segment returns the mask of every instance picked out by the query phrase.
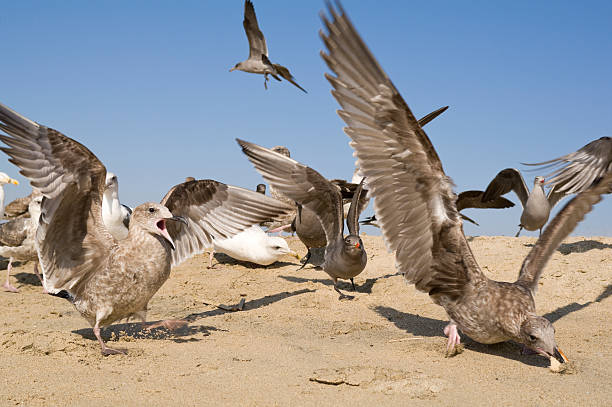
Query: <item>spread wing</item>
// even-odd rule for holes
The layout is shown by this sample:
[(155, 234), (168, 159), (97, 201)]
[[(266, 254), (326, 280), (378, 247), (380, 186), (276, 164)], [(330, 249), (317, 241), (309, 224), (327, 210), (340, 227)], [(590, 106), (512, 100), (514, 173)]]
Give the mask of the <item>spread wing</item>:
[(321, 16), (328, 33), (320, 35), (329, 53), (321, 53), (322, 57), (336, 76), (325, 75), (334, 88), (332, 93), (344, 110), (337, 112), (347, 125), (345, 132), (352, 140), (349, 144), (354, 148), (359, 170), (367, 179), (367, 185), (374, 199), (375, 212), (388, 248), (396, 252), (396, 265), (409, 281), (415, 283), (417, 288), (424, 291), (460, 290), (460, 282), (466, 279), (459, 272), (444, 276), (432, 269), (433, 263), (446, 260), (433, 259), (433, 248), (439, 249), (442, 228), (453, 228), (457, 235), (462, 235), (451, 181), (445, 174), (439, 158), (430, 140), (395, 87), (366, 46), (342, 9), (338, 12), (329, 6), (330, 20), (325, 15)]
[(602, 194), (609, 194), (612, 190), (612, 173), (608, 173), (602, 180), (591, 188), (579, 194), (567, 203), (564, 207), (547, 226), (533, 248), (523, 262), (517, 282), (529, 288), (533, 292), (537, 291), (538, 281), (550, 257), (560, 244), (574, 229), (592, 209), (594, 205), (600, 201)]
[(203, 252), (205, 248), (211, 246), (213, 238), (221, 239), (230, 237), (254, 225), (264, 221), (269, 221), (294, 209), (275, 199), (256, 192), (228, 185), (212, 180), (199, 180), (186, 182), (172, 187), (161, 202), (176, 216), (182, 216), (187, 221), (187, 225), (177, 222), (168, 222), (167, 227), (177, 249), (173, 251), (173, 264), (176, 265), (196, 254)]
[(588, 188), (596, 181), (612, 170), (612, 137), (602, 137), (591, 142), (574, 152), (548, 161), (537, 163), (523, 165), (537, 166), (541, 166), (540, 170), (548, 169), (553, 171), (545, 177), (550, 179), (545, 183), (555, 187), (558, 192), (564, 192), (567, 194), (583, 191)]
[(529, 191), (521, 174), (517, 169), (511, 168), (507, 168), (500, 171), (488, 185), (482, 197), (483, 202), (494, 200), (503, 195), (511, 191), (515, 192), (521, 201), (523, 208), (525, 205), (529, 195)]
[(458, 212), (468, 208), (478, 208), (482, 209), (491, 208), (500, 209), (513, 207), (515, 203), (503, 197), (498, 197), (492, 200), (484, 202), (482, 198), (484, 193), (484, 191), (470, 190), (459, 193), (456, 204)]
[(558, 186), (553, 186), (549, 191), (547, 195), (547, 199), (550, 206), (550, 208), (552, 208), (562, 199), (568, 194), (559, 190)]
[(366, 194), (363, 190), (363, 183), (365, 178), (362, 179), (354, 193), (351, 202), (347, 217), (347, 223), (349, 234), (359, 236), (359, 225), (358, 218), (360, 214), (364, 208), (364, 201), (363, 197)]
[(316, 171), (290, 158), (266, 148), (237, 139), (243, 151), (256, 168), (268, 182), (285, 195), (314, 212), (319, 219), (325, 232), (327, 242), (332, 242), (342, 237), (343, 229), (343, 221), (342, 198), (338, 187), (334, 185)]
[(106, 169), (93, 153), (79, 143), (50, 128), (38, 124), (20, 115), (9, 108), (0, 104), (0, 128), (8, 135), (1, 135), (0, 139), (8, 146), (0, 149), (10, 156), (10, 161), (21, 169), (20, 173), (30, 179), (31, 185), (41, 191), (44, 196), (41, 216), (36, 238), (36, 243), (45, 283), (45, 288), (52, 293), (65, 289), (72, 292), (77, 291), (101, 262), (107, 258), (113, 239), (103, 225), (101, 214), (101, 203), (105, 180)]
[(263, 34), (259, 28), (253, 4), (250, 0), (245, 0), (243, 25), (249, 44), (249, 58), (260, 59), (262, 55), (268, 56), (266, 41)]

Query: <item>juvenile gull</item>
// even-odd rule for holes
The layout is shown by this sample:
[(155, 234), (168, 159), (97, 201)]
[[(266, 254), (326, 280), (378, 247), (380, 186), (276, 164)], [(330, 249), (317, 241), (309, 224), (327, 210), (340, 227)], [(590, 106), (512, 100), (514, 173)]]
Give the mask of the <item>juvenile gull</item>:
[[(0, 104), (0, 128), (8, 135), (0, 135), (0, 139), (9, 146), (1, 149), (10, 156), (10, 161), (21, 168), (21, 172), (44, 196), (40, 221), (35, 240), (43, 274), (44, 286), (50, 293), (69, 299), (80, 313), (91, 325), (104, 355), (126, 352), (107, 347), (100, 335), (100, 328), (121, 319), (133, 316), (140, 318), (144, 326), (148, 302), (169, 276), (171, 267), (210, 246), (213, 237), (229, 237), (258, 222), (284, 212), (287, 208), (275, 201), (255, 192), (209, 180), (187, 182), (174, 186), (162, 200), (161, 204), (149, 202), (136, 207), (132, 214), (127, 238), (119, 241), (115, 240), (104, 225), (101, 208), (107, 170), (94, 154), (81, 144), (52, 129), (36, 123)], [(162, 325), (171, 328), (182, 325), (185, 321), (170, 321)]]
[(237, 63), (230, 71), (239, 70), (250, 73), (263, 74), (265, 79), (263, 84), (267, 90), (268, 74), (278, 81), (281, 81), (280, 77), (285, 79), (307, 94), (307, 91), (295, 82), (294, 78), (287, 68), (279, 64), (273, 64), (268, 58), (268, 51), (265, 38), (259, 27), (253, 5), (250, 0), (245, 0), (244, 17), (243, 24), (249, 44), (249, 58), (242, 62)]
[(349, 235), (343, 236), (344, 221), (342, 207), (342, 197), (338, 188), (316, 171), (290, 158), (266, 148), (237, 139), (243, 151), (256, 168), (269, 183), (303, 207), (308, 209), (315, 213), (324, 229), (327, 244), (325, 250), (324, 262), (321, 266), (324, 271), (329, 274), (334, 283), (334, 288), (340, 295), (340, 299), (353, 298), (342, 293), (338, 288), (337, 283), (338, 279), (350, 279), (354, 289), (353, 279), (366, 267), (367, 257), (362, 241), (359, 236), (359, 226), (357, 218), (359, 210), (358, 206), (363, 184), (355, 191), (347, 220)]
[(445, 330), (449, 348), (459, 343), (458, 329), (476, 341), (487, 344), (511, 340), (521, 343), (547, 357), (565, 360), (555, 342), (553, 325), (535, 312), (534, 295), (542, 272), (553, 251), (600, 198), (600, 194), (611, 186), (612, 174), (595, 188), (581, 194), (568, 203), (546, 229), (523, 263), (517, 281), (513, 283), (493, 281), (486, 277), (477, 264), (462, 230), (462, 223), (457, 210), (451, 180), (444, 172), (441, 162), (430, 140), (391, 81), (367, 48), (340, 6), (338, 12), (329, 5), (330, 18), (321, 15), (328, 33), (320, 33), (328, 52), (320, 54), (336, 76), (326, 75), (333, 87), (333, 94), (344, 109), (338, 113), (346, 123), (345, 133), (351, 138), (359, 167), (367, 179), (386, 244), (395, 254), (397, 268), (418, 290), (428, 293), (434, 302), (445, 309), (451, 321)]
[(4, 207), (5, 202), (5, 198), (4, 185), (9, 183), (17, 185), (19, 184), (17, 180), (10, 178), (6, 173), (2, 172), (0, 172), (0, 218), (4, 218), (4, 213), (5, 205)]
[(0, 224), (0, 255), (9, 258), (7, 269), (6, 281), (3, 286), (6, 291), (13, 292), (18, 292), (17, 288), (10, 284), (10, 274), (12, 270), (12, 264), (15, 260), (22, 261), (35, 261), (34, 268), (34, 273), (39, 276), (37, 265), (38, 261), (35, 245), (35, 237), (41, 210), (42, 196), (38, 195), (31, 200), (28, 207), (29, 217), (24, 217), (12, 220), (6, 223)]
[(501, 196), (511, 191), (515, 192), (521, 202), (523, 209), (520, 220), (519, 229), (515, 237), (518, 237), (523, 228), (530, 231), (540, 230), (540, 234), (549, 217), (551, 210), (567, 193), (557, 191), (554, 187), (550, 189), (547, 195), (544, 190), (544, 178), (540, 176), (536, 176), (534, 180), (534, 187), (530, 193), (519, 170), (512, 168), (506, 168), (498, 173), (494, 179), (490, 182), (482, 196), (482, 202), (484, 203), (498, 199)]
[(35, 195), (41, 195), (34, 190), (30, 194), (24, 197), (17, 198), (4, 207), (4, 218), (8, 220), (12, 219), (16, 219), (24, 217), (29, 217), (29, 204)]
[(120, 203), (118, 193), (118, 182), (117, 177), (114, 173), (108, 172), (106, 174), (105, 189), (103, 194), (102, 207), (102, 218), (105, 225), (110, 234), (117, 240), (121, 240), (126, 238), (128, 234), (128, 228), (132, 211), (132, 209), (127, 206)]
[(537, 170), (552, 170), (551, 174), (547, 175), (548, 180), (546, 183), (558, 191), (569, 194), (584, 191), (606, 174), (612, 171), (612, 137), (602, 137), (587, 144), (575, 152), (548, 161), (537, 163), (523, 165), (538, 166), (542, 166)]

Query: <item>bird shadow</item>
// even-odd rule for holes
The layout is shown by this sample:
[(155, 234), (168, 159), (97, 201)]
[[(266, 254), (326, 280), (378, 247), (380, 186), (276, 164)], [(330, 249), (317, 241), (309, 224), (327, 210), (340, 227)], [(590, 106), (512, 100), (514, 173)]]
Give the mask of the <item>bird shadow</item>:
[(555, 310), (543, 315), (546, 318), (552, 323), (556, 322), (563, 317), (571, 313), (578, 311), (587, 307), (594, 303), (598, 303), (607, 298), (612, 296), (612, 284), (609, 284), (598, 296), (595, 300), (591, 301), (581, 304), (574, 302), (558, 308)]
[(39, 279), (35, 274), (31, 273), (19, 272), (21, 273), (17, 273), (13, 276), (21, 285), (25, 285), (36, 286), (42, 287), (42, 284)]
[[(178, 343), (191, 342), (196, 342), (202, 340), (192, 336), (200, 333), (203, 336), (209, 336), (213, 331), (227, 332), (227, 330), (205, 325), (188, 325), (172, 330), (160, 327), (148, 330), (144, 329), (141, 323), (131, 323), (127, 322), (112, 325), (103, 329), (101, 335), (104, 341), (117, 341), (122, 337), (128, 337), (138, 339), (142, 339), (171, 340)], [(255, 299), (244, 303), (243, 311), (253, 310), (293, 296), (316, 291), (311, 289), (303, 289), (291, 292), (284, 292)], [(213, 310), (197, 313), (192, 313), (181, 319), (191, 324), (200, 319), (225, 314), (233, 311), (218, 308)], [(84, 328), (71, 331), (87, 339), (96, 340), (95, 336), (91, 328)], [(154, 324), (161, 321), (151, 321), (147, 324)]]
[[(380, 279), (392, 277), (399, 273), (394, 273), (374, 278), (369, 278), (365, 280), (362, 284), (355, 284), (356, 292), (370, 294), (372, 293), (372, 289), (375, 283)], [(306, 278), (291, 276), (280, 275), (279, 277), (290, 282), (297, 283), (304, 283), (308, 282), (319, 283), (328, 286), (333, 286), (333, 281), (328, 278), (324, 279), (312, 278)], [(352, 291), (352, 286), (349, 280), (339, 280), (338, 287), (340, 289), (348, 291)]]
[(213, 263), (213, 269), (218, 265), (227, 266), (231, 266), (240, 265), (246, 268), (253, 269), (276, 269), (288, 266), (293, 266), (298, 264), (294, 263), (281, 261), (277, 261), (271, 264), (266, 266), (246, 261), (237, 260), (229, 256), (222, 253), (215, 253), (214, 256), (216, 263)]
[[(267, 296), (245, 302), (241, 312), (252, 310), (267, 306), (284, 299), (303, 294), (316, 291), (312, 289), (303, 289), (290, 292), (287, 291)], [(236, 311), (225, 310), (220, 308), (215, 309), (202, 312), (189, 314), (183, 319), (190, 323), (204, 318), (216, 316)]]
[[(568, 255), (572, 253), (584, 253), (595, 249), (602, 250), (612, 248), (612, 245), (589, 239), (571, 243), (564, 243), (560, 245), (557, 249), (557, 251), (564, 255)], [(523, 245), (526, 247), (533, 247), (536, 245), (533, 243), (527, 243)]]
[[(415, 336), (428, 337), (439, 337), (444, 338), (441, 342), (441, 346), (446, 343), (446, 339), (443, 335), (443, 330), (448, 322), (412, 314), (402, 312), (390, 307), (381, 306), (377, 306), (372, 309), (381, 316), (394, 324), (398, 328), (407, 332)], [(474, 341), (463, 333), (462, 338), (462, 342), (465, 348), (474, 351), (517, 361), (532, 366), (543, 367), (547, 367), (549, 363), (548, 359), (537, 355), (521, 355), (522, 346), (511, 341), (488, 345), (479, 343)]]

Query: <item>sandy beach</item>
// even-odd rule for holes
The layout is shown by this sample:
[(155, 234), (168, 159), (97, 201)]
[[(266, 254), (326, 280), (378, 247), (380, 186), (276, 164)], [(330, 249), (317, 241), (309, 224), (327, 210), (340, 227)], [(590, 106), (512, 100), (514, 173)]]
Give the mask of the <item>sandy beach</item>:
[[(405, 405), (409, 403), (420, 405), (612, 405), (612, 337), (609, 330), (612, 319), (612, 237), (568, 237), (554, 254), (542, 277), (536, 299), (538, 311), (555, 323), (557, 342), (573, 365), (566, 374), (551, 373), (548, 360), (538, 355), (521, 355), (521, 347), (513, 343), (482, 345), (463, 337), (464, 351), (453, 357), (445, 358), (445, 311), (397, 275), (393, 260), (379, 236), (363, 236), (369, 262), (364, 272), (355, 279), (357, 291), (352, 301), (339, 301), (326, 274), (309, 266), (299, 271), (295, 257), (265, 268), (238, 262), (219, 254), (214, 269), (207, 269), (207, 254), (196, 256), (173, 270), (171, 277), (151, 301), (148, 319), (153, 322), (169, 318), (186, 318), (190, 325), (173, 333), (162, 328), (144, 332), (136, 321), (118, 323), (105, 330), (103, 335), (113, 347), (128, 348), (128, 355), (103, 357), (89, 325), (66, 300), (42, 294), (42, 287), (32, 272), (33, 262), (13, 268), (12, 281), (21, 291), (16, 294), (1, 292), (3, 312), (0, 320), (1, 372), (0, 405), (52, 405), (236, 405), (247, 406), (296, 405)], [(536, 240), (530, 237), (470, 237), (470, 243), (485, 274), (497, 280), (515, 281), (522, 261)], [(291, 237), (288, 244), (303, 256), (306, 251), (296, 237)], [(238, 304), (244, 298), (243, 311), (227, 311), (217, 306)], [(350, 282), (340, 287), (350, 291)]]

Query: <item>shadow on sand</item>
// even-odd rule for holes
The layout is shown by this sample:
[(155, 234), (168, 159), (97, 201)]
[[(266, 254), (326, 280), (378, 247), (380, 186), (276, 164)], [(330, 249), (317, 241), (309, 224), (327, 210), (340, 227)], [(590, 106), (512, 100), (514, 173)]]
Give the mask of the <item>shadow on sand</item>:
[[(278, 277), (294, 283), (304, 283), (308, 282), (319, 283), (328, 286), (333, 287), (333, 283), (331, 278), (325, 278), (321, 279), (317, 278), (306, 278), (290, 276), (280, 275)], [(379, 277), (366, 279), (366, 281), (361, 284), (355, 284), (355, 292), (362, 293), (371, 294), (373, 286), (377, 280), (392, 277), (399, 274), (395, 273), (393, 274), (389, 274)], [(339, 280), (338, 289), (351, 292), (352, 290), (352, 286), (349, 280)]]
[[(572, 243), (564, 243), (560, 245), (557, 249), (557, 251), (564, 255), (567, 255), (573, 253), (584, 253), (592, 250), (599, 249), (597, 250), (611, 249), (612, 245), (603, 243), (595, 240), (585, 240), (576, 242)], [(526, 247), (533, 247), (536, 245), (532, 243), (528, 243), (523, 245)]]

